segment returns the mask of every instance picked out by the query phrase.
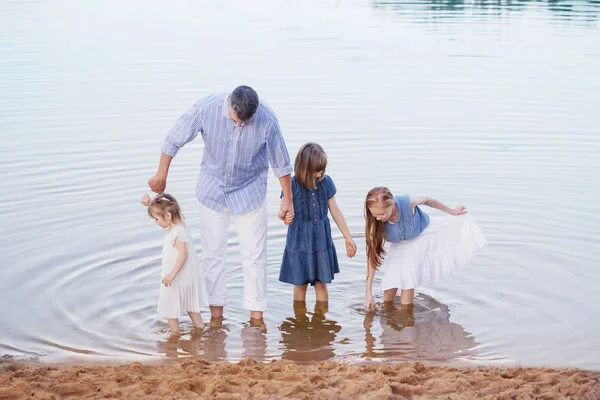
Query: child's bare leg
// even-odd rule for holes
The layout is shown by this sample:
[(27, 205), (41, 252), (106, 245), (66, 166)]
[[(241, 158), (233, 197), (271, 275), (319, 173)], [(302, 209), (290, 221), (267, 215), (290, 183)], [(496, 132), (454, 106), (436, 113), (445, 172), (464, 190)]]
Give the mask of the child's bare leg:
[(401, 292), (400, 299), (401, 305), (409, 305), (413, 304), (414, 298), (414, 288), (412, 289), (402, 289)]
[(322, 315), (326, 314), (328, 311), (328, 301), (319, 301), (318, 299), (315, 303), (314, 314), (317, 315), (319, 314)]
[(204, 324), (201, 316), (200, 313), (194, 312), (188, 312), (188, 314), (192, 321), (194, 325), (194, 327), (199, 328), (204, 328)]
[(304, 284), (306, 285), (299, 285), (294, 287), (294, 301), (305, 301), (308, 284)]
[(327, 285), (324, 283), (316, 280), (315, 285), (316, 301), (321, 302), (327, 302), (328, 300), (328, 294)]
[(171, 335), (180, 335), (179, 322), (177, 318), (169, 318), (167, 319), (169, 327), (171, 331)]
[(384, 302), (393, 302), (398, 290), (397, 288), (391, 288), (393, 289), (388, 289), (384, 291)]
[(296, 301), (296, 299), (293, 303), (293, 308), (295, 316), (296, 315), (305, 315), (307, 312), (306, 301)]

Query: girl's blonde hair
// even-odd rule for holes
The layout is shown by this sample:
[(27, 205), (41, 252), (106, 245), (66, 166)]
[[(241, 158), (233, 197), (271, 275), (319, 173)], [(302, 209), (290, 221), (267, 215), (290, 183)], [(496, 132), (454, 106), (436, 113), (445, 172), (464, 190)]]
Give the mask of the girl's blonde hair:
[(386, 253), (383, 246), (387, 238), (386, 230), (384, 222), (377, 220), (370, 211), (370, 207), (377, 203), (387, 207), (391, 206), (395, 203), (393, 196), (389, 189), (385, 187), (376, 187), (369, 191), (366, 197), (364, 212), (366, 221), (365, 226), (365, 234), (367, 250), (367, 257), (368, 263), (372, 268), (377, 269), (382, 263)]
[(154, 218), (154, 215), (158, 215), (164, 219), (166, 218), (166, 214), (170, 212), (172, 219), (177, 220), (183, 219), (183, 215), (181, 210), (176, 200), (171, 194), (161, 193), (154, 197), (151, 201), (148, 207), (148, 215), (152, 218)]
[(319, 144), (310, 142), (303, 145), (298, 152), (294, 164), (294, 172), (296, 180), (301, 184), (307, 188), (312, 189), (316, 188), (317, 179), (315, 178), (314, 174), (320, 171), (325, 171), (327, 164), (327, 156), (323, 148)]

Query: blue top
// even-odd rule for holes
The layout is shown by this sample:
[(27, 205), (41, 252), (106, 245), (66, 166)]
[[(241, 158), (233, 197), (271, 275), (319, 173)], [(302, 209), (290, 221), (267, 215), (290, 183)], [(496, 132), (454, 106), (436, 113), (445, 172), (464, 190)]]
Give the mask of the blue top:
[(330, 221), (328, 215), (328, 200), (336, 194), (336, 188), (334, 182), (328, 175), (324, 175), (323, 179), (316, 183), (316, 189), (308, 189), (298, 182), (294, 176), (292, 180), (292, 190), (295, 215), (292, 224), (288, 226), (285, 249), (283, 255), (280, 273), (280, 281), (296, 285), (313, 284), (317, 281), (328, 283), (332, 281), (335, 273), (339, 273), (339, 266), (336, 252), (331, 233)]
[(387, 237), (387, 242), (397, 242), (405, 240), (409, 240), (421, 234), (429, 224), (430, 220), (429, 216), (417, 206), (415, 209), (415, 213), (413, 214), (409, 195), (404, 195), (402, 196), (394, 196), (394, 200), (399, 209), (399, 220), (395, 223), (385, 222)]

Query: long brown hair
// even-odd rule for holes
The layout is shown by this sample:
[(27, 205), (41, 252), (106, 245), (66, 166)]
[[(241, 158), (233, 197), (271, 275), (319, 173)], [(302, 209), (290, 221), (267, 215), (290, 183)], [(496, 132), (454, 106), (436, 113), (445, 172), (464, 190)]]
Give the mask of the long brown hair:
[(164, 193), (160, 193), (151, 201), (148, 207), (148, 215), (152, 218), (154, 218), (153, 213), (160, 216), (164, 219), (166, 218), (166, 214), (170, 213), (173, 220), (179, 220), (183, 219), (183, 215), (181, 210), (176, 200), (172, 195)]
[(364, 212), (366, 221), (365, 226), (365, 234), (367, 249), (367, 257), (368, 263), (372, 268), (377, 269), (381, 265), (386, 254), (383, 246), (387, 238), (387, 236), (384, 222), (377, 220), (372, 214), (369, 208), (375, 204), (378, 203), (386, 207), (390, 206), (394, 204), (393, 196), (389, 189), (385, 187), (376, 187), (369, 191), (366, 197)]
[(295, 159), (294, 168), (295, 177), (297, 181), (308, 189), (312, 189), (316, 188), (317, 179), (314, 176), (315, 173), (325, 170), (327, 165), (327, 156), (323, 148), (317, 143), (310, 142), (303, 145), (300, 149)]

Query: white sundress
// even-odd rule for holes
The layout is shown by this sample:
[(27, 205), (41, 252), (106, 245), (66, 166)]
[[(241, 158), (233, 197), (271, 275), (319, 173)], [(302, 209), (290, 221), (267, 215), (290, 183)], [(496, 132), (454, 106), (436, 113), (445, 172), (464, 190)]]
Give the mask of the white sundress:
[[(160, 292), (157, 310), (160, 316), (164, 318), (178, 318), (188, 312), (200, 312), (201, 308), (208, 306), (207, 292), (203, 272), (190, 234), (186, 227), (182, 225), (177, 225), (165, 234), (162, 252), (162, 270)], [(170, 273), (178, 257), (179, 252), (174, 246), (175, 239), (186, 243), (187, 251), (187, 260), (169, 287), (165, 287), (162, 280), (166, 275)]]
[(384, 247), (386, 254), (382, 266), (385, 270), (384, 276), (381, 282), (380, 290), (395, 289), (412, 289), (422, 285), (431, 285), (452, 274), (462, 267), (471, 263), (480, 249), (488, 243), (472, 215), (470, 212), (458, 216), (431, 217), (428, 225), (422, 233), (412, 239), (395, 242), (385, 242)]

